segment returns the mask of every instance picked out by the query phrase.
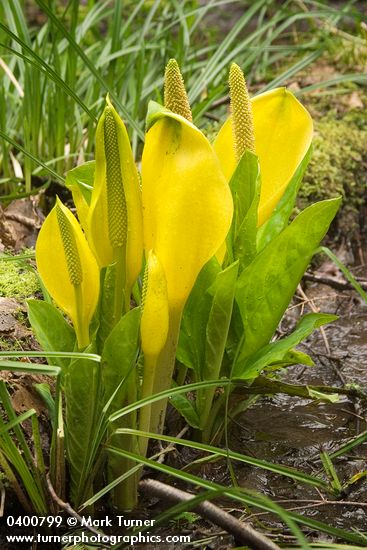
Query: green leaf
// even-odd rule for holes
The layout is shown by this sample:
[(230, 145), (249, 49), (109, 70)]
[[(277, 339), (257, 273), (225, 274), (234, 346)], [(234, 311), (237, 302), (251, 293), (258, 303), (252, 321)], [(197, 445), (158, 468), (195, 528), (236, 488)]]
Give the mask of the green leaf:
[(111, 313), (114, 307), (115, 295), (116, 271), (116, 263), (111, 265), (110, 265), (102, 270), (102, 274), (101, 281), (104, 281), (101, 285), (101, 293), (99, 315), (99, 323), (97, 335), (97, 346), (99, 351), (102, 352), (106, 340), (115, 326), (113, 317)]
[(35, 409), (31, 409), (26, 412), (18, 416), (6, 424), (5, 424), (1, 427), (0, 428), (0, 437), (5, 431), (9, 431), (11, 430), (16, 426), (18, 426), (37, 413)]
[(178, 115), (170, 111), (156, 101), (150, 100), (148, 104), (148, 108), (146, 118), (146, 132), (161, 118), (168, 116), (173, 119), (177, 118)]
[[(65, 377), (64, 389), (65, 393), (67, 438), (66, 444), (70, 478), (70, 492), (73, 503), (76, 507), (91, 494), (93, 480), (91, 473), (91, 458), (93, 451), (94, 432), (102, 407), (100, 380), (100, 365), (94, 361), (83, 359), (72, 361), (66, 372)], [(93, 352), (90, 345), (85, 351)]]
[(295, 218), (293, 222), (268, 244), (247, 268), (240, 275), (237, 285), (236, 298), (240, 311), (244, 327), (244, 344), (245, 348), (241, 350), (240, 359), (241, 361), (252, 355), (269, 342), (295, 291), (308, 265), (317, 246), (326, 233), (329, 226), (337, 211), (341, 199), (337, 198), (316, 203), (308, 208)]
[(56, 412), (55, 411), (55, 402), (51, 392), (49, 384), (45, 383), (33, 384), (35, 389), (42, 399), (46, 405), (49, 415), (52, 426), (54, 426), (55, 416)]
[(212, 301), (212, 297), (207, 291), (215, 281), (216, 277), (221, 271), (220, 265), (216, 259), (212, 258), (203, 268), (198, 277), (185, 307), (181, 324), (179, 343), (177, 353), (177, 359), (187, 367), (193, 369), (199, 378), (205, 359), (205, 340), (203, 336), (205, 332)]
[(290, 351), (285, 354), (282, 360), (272, 362), (269, 366), (265, 367), (267, 372), (281, 369), (281, 368), (288, 367), (293, 365), (300, 364), (312, 367), (314, 363), (311, 357), (307, 354), (299, 351), (295, 349), (291, 349)]
[[(72, 352), (75, 347), (76, 339), (74, 330), (56, 307), (49, 303), (38, 300), (27, 300), (29, 321), (35, 333), (37, 340), (45, 351), (51, 351)], [(52, 362), (65, 370), (70, 364), (70, 358), (52, 357)]]
[[(102, 355), (102, 377), (104, 390), (103, 405), (113, 398), (108, 411), (113, 412), (128, 404), (135, 402), (138, 398), (139, 380), (139, 375), (137, 362), (139, 350), (139, 331), (141, 315), (140, 307), (132, 310), (123, 316), (106, 339)], [(117, 427), (136, 426), (136, 411), (120, 419), (109, 431), (109, 439), (114, 446), (126, 449), (136, 449), (137, 444), (134, 437), (113, 433)], [(113, 500), (115, 505), (121, 507), (133, 505), (129, 501), (130, 497), (134, 502), (134, 476), (122, 484), (115, 488)], [(108, 479), (116, 479), (122, 472), (131, 469), (134, 464), (112, 455), (108, 459)]]
[(213, 294), (213, 298), (206, 327), (205, 354), (205, 360), (201, 375), (201, 380), (210, 380), (217, 379), (219, 376), (231, 318), (239, 264), (236, 261), (223, 271), (219, 272), (213, 284), (209, 289), (209, 293)]
[(238, 221), (238, 226), (240, 225), (252, 205), (255, 194), (256, 186), (256, 182), (260, 175), (260, 168), (258, 158), (255, 154), (248, 150), (246, 150), (242, 156), (233, 174), (229, 183), (232, 193), (237, 195), (239, 200), (238, 204), (236, 206), (236, 213)]
[(336, 393), (332, 394), (327, 394), (308, 388), (308, 390), (309, 394), (312, 399), (316, 399), (326, 401), (333, 403), (335, 403), (339, 401), (339, 394)]
[(274, 210), (271, 216), (259, 229), (257, 235), (257, 248), (259, 252), (274, 238), (287, 226), (290, 215), (291, 215), (295, 205), (297, 195), (302, 181), (303, 176), (308, 165), (312, 154), (312, 144), (289, 183), (283, 196)]
[[(239, 264), (238, 260), (223, 271), (219, 272), (208, 292), (213, 295), (212, 302), (206, 327), (205, 352), (205, 359), (200, 374), (200, 379), (207, 381), (220, 378), (221, 370), (232, 314)], [(203, 430), (207, 423), (211, 413), (212, 404), (216, 388), (211, 387), (198, 390), (197, 395), (197, 408), (200, 420), (200, 426)]]
[(234, 217), (234, 228), (232, 225), (233, 253), (234, 259), (240, 259), (240, 271), (249, 264), (256, 255), (257, 249), (256, 241), (257, 229), (257, 216), (261, 185), (259, 164), (258, 157), (249, 151), (245, 151), (239, 162), (230, 182), (230, 186), (234, 197), (235, 212)]
[[(338, 317), (334, 315), (311, 313), (302, 317), (293, 333), (282, 339), (267, 345), (249, 357), (235, 364), (233, 375), (237, 378), (246, 379), (254, 379), (266, 367), (275, 363), (283, 363), (290, 359), (290, 353), (294, 354), (293, 347), (297, 345), (304, 339), (310, 335), (315, 329), (327, 323), (335, 321)], [(296, 356), (291, 359), (300, 359)]]
[(95, 160), (92, 160), (78, 166), (68, 171), (66, 176), (65, 185), (71, 190), (73, 194), (76, 189), (80, 191), (84, 198), (87, 204), (90, 205), (91, 196), (94, 183), (95, 164)]
[(186, 396), (182, 394), (178, 394), (171, 397), (170, 402), (183, 417), (190, 426), (196, 429), (200, 427), (200, 423), (199, 416), (196, 410), (194, 402), (186, 397)]
[(124, 381), (135, 368), (139, 347), (138, 343), (140, 320), (141, 315), (140, 308), (135, 308), (123, 316), (106, 340), (103, 351), (101, 360), (102, 368), (102, 375), (104, 391), (104, 401), (106, 403), (121, 383), (120, 389), (114, 399), (110, 412), (121, 408), (125, 403), (127, 385)]
[(8, 370), (12, 372), (22, 372), (30, 374), (40, 374), (52, 376), (56, 376), (60, 374), (60, 367), (58, 366), (49, 365), (33, 363), (29, 363), (21, 361), (4, 361), (0, 360), (0, 371), (4, 370)]

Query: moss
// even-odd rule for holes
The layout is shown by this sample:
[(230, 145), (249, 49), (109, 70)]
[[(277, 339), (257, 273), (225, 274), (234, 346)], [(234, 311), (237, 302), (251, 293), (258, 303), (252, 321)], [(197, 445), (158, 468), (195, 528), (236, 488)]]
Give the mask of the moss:
[(365, 145), (367, 138), (367, 110), (357, 109), (337, 117), (335, 112), (328, 113), (328, 115), (315, 122), (315, 135), (313, 145), (313, 154), (299, 193), (298, 206), (302, 209), (315, 201), (342, 195), (343, 199), (343, 205), (339, 217), (340, 221), (347, 216), (348, 222), (347, 232), (350, 236), (360, 229), (360, 220), (359, 211), (366, 198), (366, 172), (367, 152)]
[(23, 300), (35, 295), (40, 289), (40, 288), (37, 276), (31, 267), (27, 264), (23, 262), (11, 261), (5, 261), (0, 259), (0, 296), (4, 297), (15, 298), (19, 300)]
[(7, 351), (23, 351), (24, 347), (24, 342), (20, 342), (19, 340), (13, 338), (7, 337), (1, 337), (0, 335), (0, 349), (2, 352)]

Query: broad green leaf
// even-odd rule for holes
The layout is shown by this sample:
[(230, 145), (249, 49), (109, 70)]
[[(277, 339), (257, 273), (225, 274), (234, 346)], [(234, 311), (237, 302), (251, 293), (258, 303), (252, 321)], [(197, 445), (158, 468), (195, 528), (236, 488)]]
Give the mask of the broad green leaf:
[(257, 249), (256, 239), (258, 219), (258, 209), (261, 189), (260, 168), (258, 158), (249, 151), (246, 151), (242, 157), (232, 178), (230, 184), (235, 190), (235, 224), (233, 250), (234, 259), (239, 259), (240, 263), (240, 271), (250, 263), (256, 255)]
[(139, 326), (141, 313), (139, 308), (135, 308), (122, 317), (105, 342), (101, 360), (102, 368), (102, 375), (104, 390), (104, 403), (108, 400), (122, 382), (120, 389), (114, 399), (110, 412), (122, 407), (125, 401), (127, 386), (123, 381), (135, 368), (138, 352)]
[(184, 310), (177, 353), (177, 359), (187, 367), (193, 369), (199, 378), (201, 366), (204, 364), (205, 354), (205, 333), (207, 321), (212, 301), (212, 296), (207, 292), (209, 288), (214, 282), (216, 277), (221, 270), (218, 261), (213, 257), (204, 267), (199, 274)]
[(291, 349), (290, 351), (285, 354), (282, 360), (272, 362), (270, 365), (266, 366), (266, 372), (272, 371), (298, 364), (306, 365), (311, 367), (315, 365), (311, 357), (307, 354), (299, 351), (295, 349)]
[(302, 317), (293, 333), (282, 339), (267, 345), (252, 355), (243, 360), (236, 363), (233, 374), (236, 378), (249, 379), (255, 378), (264, 368), (275, 363), (282, 363), (292, 360), (298, 359), (301, 357), (289, 357), (290, 352), (294, 353), (293, 348), (312, 333), (315, 329), (327, 323), (335, 321), (338, 317), (334, 315), (311, 313)]
[(247, 149), (242, 156), (233, 174), (229, 183), (233, 195), (236, 194), (239, 200), (236, 206), (236, 222), (239, 226), (245, 217), (253, 202), (256, 187), (255, 184), (260, 174), (260, 169), (258, 159), (258, 157)]
[(268, 245), (241, 274), (237, 282), (236, 300), (240, 310), (244, 328), (244, 346), (239, 357), (241, 361), (252, 355), (269, 342), (295, 291), (300, 280), (308, 265), (317, 246), (326, 233), (329, 226), (337, 211), (341, 199), (337, 198), (319, 202), (309, 207), (299, 215), (295, 219), (286, 229), (271, 241)]
[[(90, 494), (91, 490), (92, 476), (90, 461), (93, 450), (94, 431), (102, 406), (100, 382), (100, 365), (94, 361), (79, 359), (72, 362), (66, 372), (64, 388), (65, 394), (67, 439), (66, 444), (70, 478), (70, 492), (72, 500), (75, 506), (79, 506)], [(94, 352), (90, 345), (85, 351)]]
[(298, 192), (301, 185), (302, 179), (310, 160), (312, 153), (312, 145), (311, 145), (292, 178), (290, 181), (284, 194), (275, 208), (271, 216), (259, 229), (257, 235), (257, 248), (259, 252), (276, 236), (287, 226), (289, 218), (294, 208)]
[[(114, 396), (108, 412), (113, 412), (124, 406), (137, 400), (138, 396), (138, 372), (137, 361), (139, 349), (139, 333), (141, 314), (140, 308), (135, 308), (122, 317), (106, 340), (102, 356), (102, 376), (104, 391), (103, 404), (107, 402), (114, 393)], [(109, 432), (111, 443), (119, 448), (130, 449), (137, 449), (137, 443), (135, 437), (112, 433), (117, 427), (136, 426), (136, 411), (118, 420)], [(122, 462), (118, 457), (110, 455), (108, 459), (108, 477), (114, 479), (120, 475), (122, 471), (129, 469), (135, 465), (129, 461)], [(115, 489), (113, 499), (116, 506), (124, 506), (129, 499), (129, 495), (125, 491), (133, 491), (128, 481)], [(134, 501), (134, 494), (130, 494), (131, 498)]]
[[(239, 265), (238, 260), (223, 271), (219, 272), (209, 291), (213, 296), (206, 327), (205, 350), (205, 359), (201, 369), (200, 376), (200, 380), (208, 380), (218, 379), (220, 376), (223, 358), (229, 329), (231, 320)], [(215, 392), (215, 388), (211, 387), (198, 390), (197, 395), (197, 409), (199, 413), (200, 425), (204, 429), (210, 415), (213, 400)]]
[[(27, 301), (28, 309), (28, 315), (30, 323), (35, 333), (37, 339), (44, 351), (54, 351), (71, 352), (75, 349), (76, 338), (74, 330), (66, 320), (58, 309), (53, 305), (43, 301), (31, 299)], [(64, 369), (66, 369), (70, 363), (70, 358), (52, 357), (52, 363), (57, 365)]]
[(236, 262), (218, 274), (212, 286), (209, 290), (209, 293), (213, 294), (213, 298), (206, 327), (205, 356), (205, 360), (201, 375), (202, 380), (211, 380), (219, 377), (224, 352), (231, 318), (238, 271), (238, 262)]

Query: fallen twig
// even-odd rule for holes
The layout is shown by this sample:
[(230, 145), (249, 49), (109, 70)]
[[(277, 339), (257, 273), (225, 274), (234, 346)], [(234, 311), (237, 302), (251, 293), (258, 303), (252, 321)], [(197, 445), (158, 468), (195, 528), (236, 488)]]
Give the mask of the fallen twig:
[[(297, 290), (300, 294), (302, 298), (308, 302), (311, 309), (314, 313), (319, 313), (320, 309), (316, 307), (312, 299), (309, 299), (303, 290), (300, 284), (299, 283)], [(330, 348), (326, 334), (325, 330), (323, 326), (321, 326), (320, 329), (321, 334), (324, 342), (326, 351), (330, 356)]]
[[(326, 285), (336, 289), (337, 290), (352, 290), (353, 286), (349, 282), (337, 280), (331, 277), (323, 276), (316, 275), (308, 272), (306, 272), (303, 277), (304, 280), (317, 283)], [(357, 281), (363, 290), (367, 290), (367, 283), (359, 278), (355, 277)]]
[[(210, 502), (205, 501), (196, 505), (193, 510), (234, 536), (237, 542), (248, 545), (252, 550), (279, 550), (279, 546), (270, 540), (264, 535), (258, 532), (249, 525), (235, 518)], [(139, 490), (143, 493), (149, 496), (154, 496), (171, 503), (188, 502), (194, 498), (194, 495), (188, 493), (156, 480), (150, 479), (144, 479), (139, 484)]]
[(98, 536), (102, 535), (106, 536), (100, 531), (99, 531), (93, 527), (85, 524), (82, 517), (73, 509), (69, 503), (62, 500), (56, 493), (51, 482), (49, 474), (47, 472), (46, 478), (48, 490), (53, 501), (58, 505), (60, 509), (64, 510), (68, 514), (76, 519), (82, 525), (89, 531)]

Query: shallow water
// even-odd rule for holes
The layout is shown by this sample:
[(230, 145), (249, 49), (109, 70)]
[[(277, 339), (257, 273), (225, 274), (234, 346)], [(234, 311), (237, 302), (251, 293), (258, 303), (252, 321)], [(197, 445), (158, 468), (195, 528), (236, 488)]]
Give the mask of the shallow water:
[[(341, 397), (338, 403), (313, 402), (309, 400), (285, 395), (260, 398), (254, 406), (239, 416), (231, 431), (230, 447), (234, 450), (273, 462), (282, 463), (312, 474), (321, 474), (326, 479), (319, 456), (321, 450), (332, 452), (352, 438), (367, 429), (366, 404)], [(314, 285), (306, 294), (313, 297), (321, 311), (340, 314), (340, 320), (326, 327), (325, 332), (330, 352), (326, 348), (321, 332), (317, 330), (299, 349), (311, 355), (315, 363), (314, 367), (293, 366), (286, 371), (281, 379), (290, 383), (340, 386), (353, 383), (367, 389), (367, 305), (350, 293), (336, 293), (323, 285)], [(328, 505), (320, 502), (322, 498), (335, 501), (333, 494), (320, 495), (316, 489), (269, 472), (242, 465), (235, 468), (240, 486), (255, 490), (267, 495), (287, 507), (334, 526), (346, 529), (355, 528), (365, 531), (367, 527), (367, 485), (366, 478), (352, 485), (345, 493), (341, 501)], [(367, 442), (350, 451), (348, 455), (332, 460), (342, 484), (346, 483), (352, 476), (367, 469)], [(292, 308), (280, 327), (285, 332), (293, 327), (299, 314), (299, 308)], [(356, 503), (355, 505), (345, 504), (342, 500)], [(261, 516), (264, 521), (270, 516)], [(307, 499), (313, 502), (300, 502)], [(273, 518), (271, 522), (279, 523)]]

